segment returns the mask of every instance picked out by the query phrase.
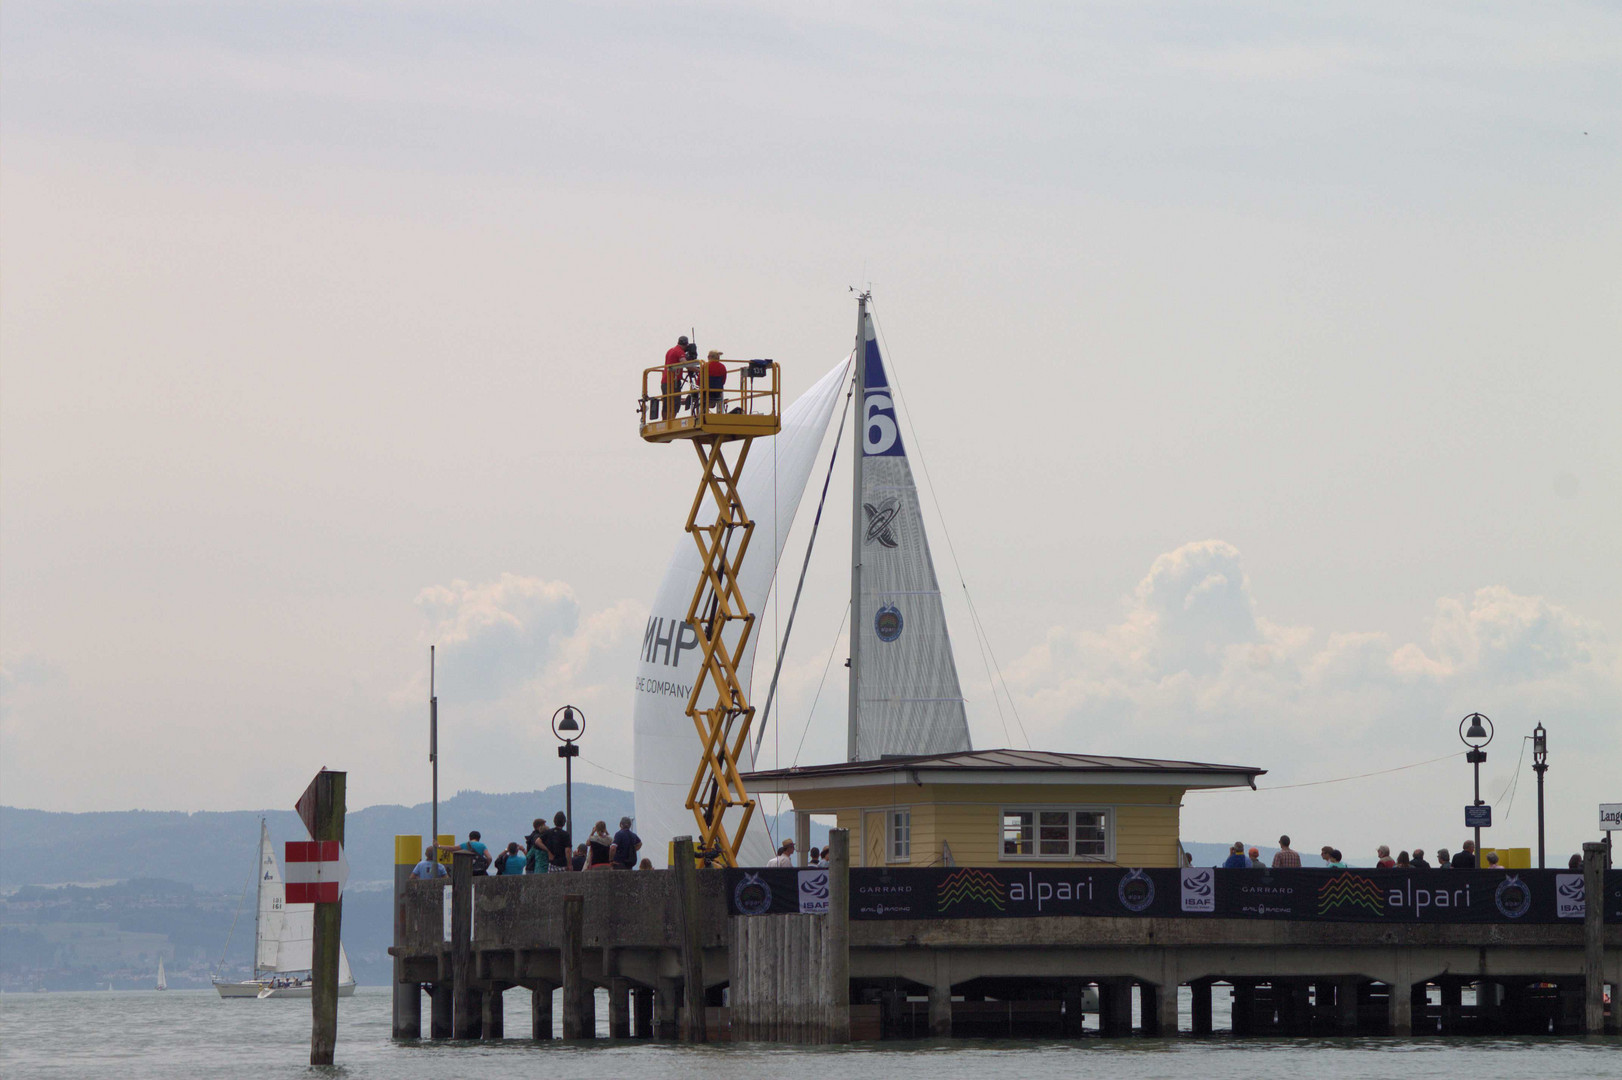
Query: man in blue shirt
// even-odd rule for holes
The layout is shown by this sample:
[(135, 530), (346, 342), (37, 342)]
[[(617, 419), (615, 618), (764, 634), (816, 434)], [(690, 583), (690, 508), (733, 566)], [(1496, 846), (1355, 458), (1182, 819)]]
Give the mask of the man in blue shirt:
[(632, 817), (626, 816), (620, 819), (620, 828), (613, 838), (610, 854), (610, 861), (613, 868), (629, 870), (636, 866), (637, 852), (642, 845), (639, 837), (631, 831)]
[(487, 874), (491, 861), (487, 846), (480, 841), (481, 833), (476, 830), (471, 830), (468, 835), (469, 839), (459, 847), (474, 854), (472, 873), (476, 875), (482, 875)]
[(1230, 849), (1230, 854), (1221, 866), (1226, 869), (1243, 868), (1250, 868), (1250, 862), (1246, 856), (1243, 842), (1235, 842)]
[(424, 850), (424, 858), (413, 869), (410, 875), (411, 880), (428, 879), (446, 876), (448, 872), (444, 866), (434, 861), (435, 848), (431, 846)]

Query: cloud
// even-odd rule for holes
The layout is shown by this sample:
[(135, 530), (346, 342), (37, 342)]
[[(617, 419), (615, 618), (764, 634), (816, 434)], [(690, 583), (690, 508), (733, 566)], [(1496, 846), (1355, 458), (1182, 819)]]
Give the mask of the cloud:
[(459, 580), (421, 590), (414, 603), (431, 621), (427, 639), (438, 646), (442, 674), (441, 685), (465, 700), (493, 701), (541, 675), (550, 661), (564, 649), (580, 624), (580, 606), (571, 587), (564, 583), (504, 573), (496, 581), (474, 584)]

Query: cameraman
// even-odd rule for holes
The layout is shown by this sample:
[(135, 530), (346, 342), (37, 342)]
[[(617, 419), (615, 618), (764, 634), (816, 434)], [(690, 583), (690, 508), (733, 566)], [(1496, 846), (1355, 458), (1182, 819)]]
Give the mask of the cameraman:
[[(688, 336), (680, 336), (676, 344), (667, 351), (664, 361), (665, 369), (661, 376), (661, 393), (666, 415), (673, 419), (677, 411), (678, 402), (676, 395), (680, 389), (685, 365), (697, 359), (697, 347), (689, 342)], [(658, 420), (661, 414), (660, 397), (649, 401), (649, 420)]]

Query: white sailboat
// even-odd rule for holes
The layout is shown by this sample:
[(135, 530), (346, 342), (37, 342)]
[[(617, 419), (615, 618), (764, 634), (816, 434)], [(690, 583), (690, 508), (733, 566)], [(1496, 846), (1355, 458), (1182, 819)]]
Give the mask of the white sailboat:
[[(255, 959), (252, 979), (232, 982), (215, 977), (212, 983), (222, 998), (310, 998), (312, 982), (310, 975), (314, 921), (312, 904), (288, 904), (285, 899), (285, 887), (266, 824), (262, 818), (256, 885)], [(339, 945), (339, 997), (352, 996), (356, 985), (345, 950)]]
[(162, 991), (167, 990), (167, 982), (162, 958), (160, 957), (158, 961), (158, 965), (155, 989)]
[[(971, 749), (965, 709), (915, 483), (897, 422), (892, 392), (863, 294), (859, 301), (856, 349), (783, 411), (780, 434), (758, 442), (739, 484), (739, 497), (755, 521), (754, 540), (737, 575), (747, 610), (763, 610), (788, 535), (842, 391), (853, 384), (855, 423), (852, 541), (849, 760), (868, 760), (887, 755), (944, 753)], [(694, 821), (684, 801), (703, 748), (685, 709), (698, 665), (697, 633), (681, 622), (703, 569), (693, 541), (685, 534), (679, 538), (650, 614), (639, 658), (633, 712), (636, 816), (644, 835), (669, 836), (693, 832)], [(748, 831), (739, 857), (742, 865), (763, 865), (772, 852), (764, 829)], [(739, 659), (738, 670), (748, 691), (757, 634)], [(746, 772), (754, 765), (747, 745), (738, 766)]]

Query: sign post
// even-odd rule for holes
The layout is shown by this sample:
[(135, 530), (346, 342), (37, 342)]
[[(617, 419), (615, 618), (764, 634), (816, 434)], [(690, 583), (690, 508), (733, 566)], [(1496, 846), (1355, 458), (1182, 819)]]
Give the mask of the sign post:
[(1468, 805), (1464, 807), (1465, 821), (1465, 828), (1470, 829), (1478, 829), (1492, 827), (1491, 804), (1481, 804), (1479, 805)]
[[(341, 855), (344, 832), (346, 773), (321, 769), (295, 806), (314, 842), (300, 847), (305, 858), (288, 862), (288, 900), (293, 903), (295, 887), (315, 905), (312, 950), (312, 1027), (310, 1065), (333, 1065), (337, 1025), (338, 975), (342, 910), (341, 887), (348, 868)], [(288, 844), (290, 861), (295, 846)]]

